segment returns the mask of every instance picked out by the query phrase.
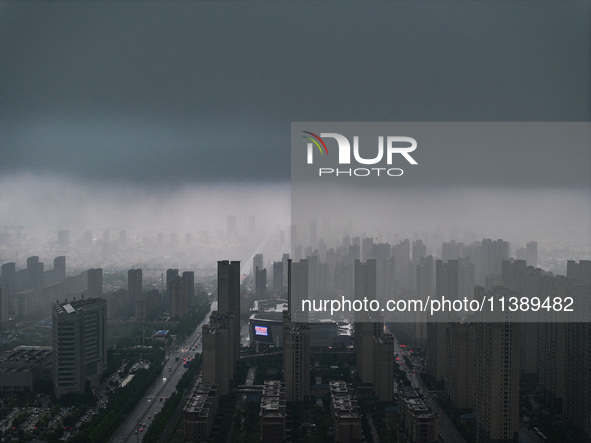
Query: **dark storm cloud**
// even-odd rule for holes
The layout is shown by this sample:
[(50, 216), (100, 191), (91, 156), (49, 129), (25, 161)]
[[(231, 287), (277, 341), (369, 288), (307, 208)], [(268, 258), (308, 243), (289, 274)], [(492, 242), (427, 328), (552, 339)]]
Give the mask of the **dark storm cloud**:
[[(1, 172), (34, 171), (131, 182), (275, 181), (289, 179), (289, 130), (291, 121), (580, 121), (589, 119), (589, 6), (588, 2), (400, 3), (299, 3), (99, 2), (4, 2), (0, 9), (0, 114)], [(517, 174), (513, 184), (539, 185), (539, 179)], [(475, 177), (459, 174), (453, 178), (456, 185), (471, 184)], [(575, 183), (565, 174), (564, 185), (580, 185), (580, 172)], [(440, 176), (425, 178), (436, 184)]]

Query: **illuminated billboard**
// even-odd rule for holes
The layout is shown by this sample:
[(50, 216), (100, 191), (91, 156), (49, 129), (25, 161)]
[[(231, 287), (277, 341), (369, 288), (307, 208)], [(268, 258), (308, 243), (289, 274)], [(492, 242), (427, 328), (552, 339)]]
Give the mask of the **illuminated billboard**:
[(269, 335), (268, 327), (264, 326), (254, 326), (255, 331), (255, 335), (268, 337), (267, 336)]

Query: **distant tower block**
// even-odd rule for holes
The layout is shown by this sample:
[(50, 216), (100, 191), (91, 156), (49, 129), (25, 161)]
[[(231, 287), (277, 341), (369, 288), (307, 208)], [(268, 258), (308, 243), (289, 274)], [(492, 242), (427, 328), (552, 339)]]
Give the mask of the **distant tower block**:
[(256, 298), (258, 300), (262, 300), (267, 298), (267, 273), (266, 269), (262, 269), (256, 268), (255, 278)]
[(187, 281), (184, 277), (176, 276), (171, 282), (170, 307), (170, 312), (171, 318), (183, 318), (187, 314), (188, 310), (188, 296)]
[(62, 282), (65, 280), (66, 272), (66, 257), (64, 256), (54, 257), (54, 276), (55, 282)]
[(273, 265), (273, 291), (276, 292), (281, 293), (283, 289), (283, 263), (281, 262), (274, 262)]
[(538, 256), (538, 246), (536, 241), (531, 241), (526, 244), (526, 251), (527, 249), (526, 258), (526, 262), (528, 266), (533, 266), (531, 267), (537, 268)]
[(102, 297), (102, 283), (103, 277), (102, 272), (102, 268), (93, 269), (95, 268), (87, 270), (87, 297)]
[(237, 361), (239, 357), (240, 333), (240, 286), (241, 280), (240, 261), (218, 261), (218, 313), (232, 316), (233, 325), (230, 329), (233, 335), (232, 340), (233, 345), (234, 361)]
[(132, 269), (128, 271), (128, 292), (131, 299), (134, 303), (138, 301), (142, 296), (143, 285), (142, 278), (142, 269)]
[(256, 254), (253, 258), (253, 267), (252, 274), (255, 275), (257, 269), (261, 269), (261, 271), (264, 267), (263, 260), (263, 254)]

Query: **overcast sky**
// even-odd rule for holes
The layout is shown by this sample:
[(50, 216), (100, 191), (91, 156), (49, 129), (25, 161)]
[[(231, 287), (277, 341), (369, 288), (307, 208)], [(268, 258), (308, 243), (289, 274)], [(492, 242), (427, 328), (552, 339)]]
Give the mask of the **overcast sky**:
[[(295, 121), (588, 121), (590, 117), (590, 2), (306, 2), (37, 2), (0, 2), (0, 178), (23, 172), (111, 182), (169, 185), (210, 182), (288, 182), (290, 173), (290, 122)], [(588, 154), (577, 149), (570, 174), (565, 172), (561, 186), (582, 186), (589, 175)], [(479, 180), (472, 174), (456, 174), (453, 184), (470, 186)], [(531, 155), (552, 158), (552, 153), (538, 152)], [(442, 178), (429, 176), (434, 185)]]

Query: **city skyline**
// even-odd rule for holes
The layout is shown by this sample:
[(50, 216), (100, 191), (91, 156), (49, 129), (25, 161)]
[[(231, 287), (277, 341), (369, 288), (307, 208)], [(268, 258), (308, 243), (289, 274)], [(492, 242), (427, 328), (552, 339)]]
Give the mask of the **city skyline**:
[[(0, 2), (0, 363), (1, 435), (8, 439), (56, 441), (191, 441), (215, 438), (220, 441), (388, 441), (427, 442), (490, 441), (508, 443), (549, 437), (549, 441), (585, 441), (591, 438), (589, 313), (591, 254), (591, 84), (590, 3), (583, 1), (561, 2), (285, 2)], [(346, 138), (354, 167), (377, 164), (375, 136), (418, 141), (411, 158), (388, 151), (405, 173), (372, 189), (368, 181), (324, 181), (319, 167), (348, 167)], [(314, 149), (318, 134), (327, 139), (324, 154)], [(551, 311), (566, 312), (557, 321)], [(442, 316), (432, 315), (438, 302)]]

